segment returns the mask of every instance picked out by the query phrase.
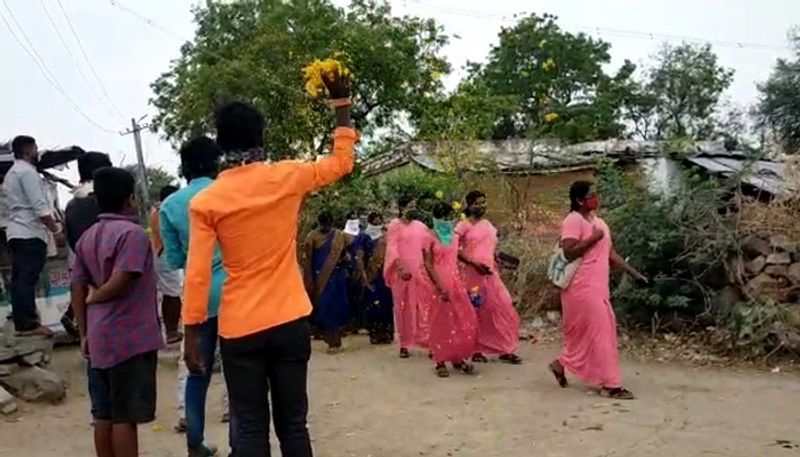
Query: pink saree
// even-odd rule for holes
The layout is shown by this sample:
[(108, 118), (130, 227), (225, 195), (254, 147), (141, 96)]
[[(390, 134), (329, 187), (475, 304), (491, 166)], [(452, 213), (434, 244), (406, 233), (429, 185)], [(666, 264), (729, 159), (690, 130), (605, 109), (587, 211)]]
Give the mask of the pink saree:
[(497, 244), (497, 229), (485, 219), (473, 224), (467, 221), (460, 222), (456, 229), (462, 241), (462, 251), (469, 259), (489, 266), (492, 270), (492, 275), (483, 275), (468, 265), (465, 269), (466, 287), (469, 292), (476, 293), (482, 297), (482, 303), (477, 312), (479, 328), (476, 351), (486, 355), (500, 355), (513, 354), (519, 349), (519, 332), (520, 318), (512, 303), (512, 299), (499, 274), (495, 261), (495, 255)]
[(454, 233), (451, 245), (445, 245), (438, 241), (433, 241), (429, 248), (432, 253), (434, 268), (441, 283), (448, 296), (448, 301), (443, 301), (437, 294), (431, 309), (431, 320), (430, 345), (433, 358), (436, 363), (456, 363), (468, 360), (475, 350), (478, 333), (478, 324), (475, 310), (470, 300), (463, 282), (459, 273), (458, 262), (459, 236)]
[[(413, 221), (407, 224), (397, 219), (389, 224), (386, 237), (387, 243), (384, 271), (385, 282), (391, 288), (394, 304), (395, 326), (400, 346), (405, 349), (418, 348), (428, 348), (429, 328), (429, 312), (430, 304), (435, 294), (424, 268), (423, 252), (431, 243), (431, 234), (427, 227), (419, 221)], [(402, 269), (411, 275), (411, 280), (403, 280), (400, 273)]]
[(590, 222), (576, 212), (571, 212), (563, 222), (561, 239), (586, 239), (592, 235), (594, 227), (604, 230), (605, 236), (582, 257), (582, 262), (567, 288), (561, 291), (563, 340), (561, 353), (558, 359), (564, 368), (588, 385), (599, 387), (614, 388), (621, 387), (621, 377), (617, 344), (616, 322), (610, 300), (609, 281), (612, 240), (608, 227), (602, 219), (594, 217)]

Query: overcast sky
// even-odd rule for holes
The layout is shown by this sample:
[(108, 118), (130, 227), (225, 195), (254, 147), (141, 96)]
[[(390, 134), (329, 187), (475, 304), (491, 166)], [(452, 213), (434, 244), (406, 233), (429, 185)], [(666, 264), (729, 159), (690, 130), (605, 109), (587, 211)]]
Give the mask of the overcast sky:
[[(130, 127), (130, 118), (153, 114), (149, 84), (169, 67), (170, 60), (178, 56), (181, 40), (191, 38), (194, 28), (190, 9), (194, 0), (61, 0), (68, 22), (57, 0), (0, 0), (0, 86), (4, 95), (0, 115), (0, 141), (21, 133), (36, 136), (41, 148), (78, 144), (86, 150), (108, 151), (115, 163), (135, 161), (132, 137), (115, 133)], [(736, 104), (747, 106), (757, 98), (756, 82), (766, 79), (777, 57), (789, 55), (785, 33), (792, 27), (800, 24), (800, 0), (493, 0), (489, 2), (470, 2), (458, 0), (392, 0), (394, 14), (432, 17), (445, 27), (447, 34), (456, 35), (444, 53), (457, 72), (467, 60), (482, 61), (502, 25), (512, 25), (515, 12), (553, 13), (559, 16), (561, 26), (569, 31), (590, 33), (612, 43), (613, 66), (627, 58), (639, 64), (658, 49), (664, 35), (711, 40), (722, 64), (735, 69), (735, 82), (726, 96)], [(142, 135), (147, 163), (175, 172), (179, 160), (170, 145), (149, 132)], [(37, 65), (10, 34), (3, 18), (13, 27), (18, 38), (29, 50), (33, 47), (71, 102), (48, 82)], [(71, 29), (71, 24), (92, 67), (88, 67)], [(74, 102), (98, 126), (90, 123), (73, 109)], [(63, 37), (73, 57), (65, 50), (58, 33)], [(447, 80), (451, 86), (458, 79), (458, 73)], [(25, 31), (29, 44), (17, 28), (17, 23)], [(46, 13), (51, 16), (59, 33), (55, 31)], [(334, 1), (344, 7), (347, 1)], [(66, 176), (77, 176), (73, 169)], [(98, 85), (94, 72), (103, 83)]]

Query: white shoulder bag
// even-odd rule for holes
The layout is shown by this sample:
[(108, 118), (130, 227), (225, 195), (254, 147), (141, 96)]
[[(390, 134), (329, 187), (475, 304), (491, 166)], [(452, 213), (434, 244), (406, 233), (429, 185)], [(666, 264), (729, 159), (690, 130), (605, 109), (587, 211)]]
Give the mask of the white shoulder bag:
[(574, 275), (581, 263), (581, 257), (571, 262), (566, 259), (562, 247), (557, 244), (548, 264), (547, 275), (549, 280), (560, 289), (564, 289), (568, 287)]

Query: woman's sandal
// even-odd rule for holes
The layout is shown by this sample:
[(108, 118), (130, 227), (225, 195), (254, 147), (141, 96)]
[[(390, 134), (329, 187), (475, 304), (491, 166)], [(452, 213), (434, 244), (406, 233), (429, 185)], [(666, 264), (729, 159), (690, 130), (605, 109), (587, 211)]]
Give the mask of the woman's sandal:
[(518, 365), (522, 364), (522, 359), (517, 355), (512, 353), (510, 354), (506, 354), (499, 356), (499, 360), (504, 363), (506, 363), (514, 365)]
[(549, 369), (556, 379), (560, 387), (564, 388), (568, 387), (568, 381), (565, 375), (564, 369), (558, 361), (553, 361), (548, 367)]
[(450, 376), (450, 375), (449, 371), (444, 363), (440, 363), (442, 364), (437, 364), (435, 370), (437, 376), (441, 378), (446, 378)]
[(469, 363), (465, 362), (461, 362), (457, 363), (454, 363), (453, 366), (455, 369), (459, 370), (464, 374), (471, 375), (476, 373), (476, 371), (475, 366)]
[(600, 390), (600, 395), (604, 397), (612, 399), (625, 400), (634, 400), (635, 398), (634, 394), (626, 389), (621, 387), (613, 388), (605, 388), (605, 387)]
[(411, 357), (409, 350), (405, 348), (401, 348), (400, 351), (399, 357), (402, 359), (407, 359)]
[(477, 363), (488, 363), (489, 361), (487, 357), (481, 353), (475, 353), (472, 357), (472, 362)]

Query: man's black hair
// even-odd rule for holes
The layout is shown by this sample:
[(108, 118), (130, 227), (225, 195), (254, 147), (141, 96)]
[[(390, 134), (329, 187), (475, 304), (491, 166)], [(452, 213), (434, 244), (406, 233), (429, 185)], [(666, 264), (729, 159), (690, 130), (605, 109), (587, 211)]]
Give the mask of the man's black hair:
[(122, 168), (110, 167), (105, 167), (96, 171), (94, 175), (94, 191), (100, 213), (119, 213), (125, 208), (125, 204), (135, 192), (135, 178), (130, 172)]
[(14, 158), (19, 159), (23, 157), (26, 152), (27, 148), (36, 144), (36, 140), (31, 136), (21, 135), (14, 138), (11, 145), (14, 156)]
[(577, 200), (585, 200), (590, 191), (594, 184), (589, 181), (575, 181), (571, 186), (569, 191), (570, 203), (570, 207), (571, 211), (577, 211), (581, 209), (581, 203)]
[(234, 102), (225, 105), (218, 109), (215, 115), (215, 119), (217, 138), (217, 143), (223, 151), (244, 151), (263, 147), (263, 137), (265, 125), (265, 120), (261, 112), (251, 105), (240, 102)]
[(375, 222), (379, 221), (382, 219), (382, 215), (380, 213), (376, 212), (370, 212), (367, 218), (368, 223), (375, 225), (376, 225)]
[(434, 208), (433, 213), (433, 217), (437, 219), (444, 219), (452, 216), (454, 211), (451, 205), (443, 202), (438, 202)]
[(471, 191), (466, 195), (465, 200), (468, 206), (470, 206), (474, 204), (478, 199), (487, 197), (486, 196), (486, 194), (481, 191), (477, 190), (472, 190), (474, 191)]
[(180, 189), (176, 186), (172, 185), (167, 185), (163, 187), (162, 187), (159, 192), (159, 201), (162, 202), (168, 198), (171, 195), (179, 190)]
[(80, 180), (83, 183), (91, 181), (93, 178), (94, 174), (98, 169), (112, 166), (112, 162), (107, 154), (100, 152), (87, 152), (79, 157), (77, 161)]
[(214, 141), (205, 135), (191, 139), (180, 148), (181, 167), (184, 177), (188, 180), (203, 177), (215, 178), (219, 170), (220, 149)]

